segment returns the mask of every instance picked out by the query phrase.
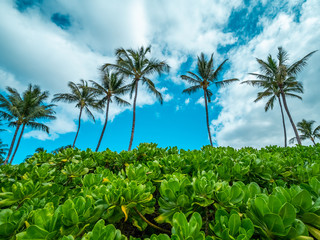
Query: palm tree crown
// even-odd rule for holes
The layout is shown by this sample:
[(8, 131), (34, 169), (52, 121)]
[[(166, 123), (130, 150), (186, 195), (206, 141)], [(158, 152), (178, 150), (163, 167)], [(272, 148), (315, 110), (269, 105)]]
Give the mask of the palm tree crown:
[(204, 95), (207, 125), (210, 143), (212, 147), (213, 145), (210, 130), (209, 124), (209, 120), (207, 102), (211, 103), (211, 98), (213, 95), (212, 91), (208, 88), (214, 83), (217, 87), (222, 87), (228, 84), (239, 80), (235, 78), (223, 80), (219, 80), (219, 76), (220, 76), (224, 65), (228, 59), (225, 59), (215, 70), (213, 63), (213, 53), (208, 61), (203, 52), (198, 57), (197, 68), (198, 74), (188, 71), (186, 75), (181, 75), (181, 78), (193, 86), (183, 90), (183, 93), (191, 94), (203, 88)]
[[(320, 139), (320, 125), (313, 129), (313, 124), (316, 122), (313, 120), (308, 121), (304, 119), (302, 121), (297, 123), (298, 130), (301, 134), (299, 136), (301, 140), (304, 140), (309, 139), (313, 142), (314, 146), (316, 144), (315, 141), (316, 138)], [(290, 143), (294, 143), (294, 142), (296, 139), (296, 137), (294, 137), (290, 139)]]
[(88, 82), (81, 79), (79, 84), (72, 82), (68, 82), (68, 86), (70, 89), (71, 93), (61, 93), (55, 94), (53, 99), (52, 100), (53, 102), (64, 101), (62, 102), (72, 103), (76, 103), (75, 107), (80, 109), (78, 121), (78, 127), (77, 131), (72, 147), (74, 147), (80, 128), (81, 118), (83, 110), (87, 113), (87, 115), (95, 121), (94, 115), (93, 114), (90, 109), (91, 108), (98, 110), (102, 108), (98, 104), (96, 98), (97, 94), (96, 92), (92, 90), (92, 88), (88, 86)]
[(25, 127), (27, 126), (37, 130), (41, 130), (49, 133), (49, 127), (45, 124), (38, 121), (41, 120), (51, 120), (55, 119), (53, 107), (56, 105), (50, 104), (45, 104), (45, 100), (49, 97), (48, 91), (42, 92), (39, 86), (35, 85), (29, 84), (28, 88), (23, 93), (21, 97), (17, 90), (9, 87), (6, 88), (9, 93), (7, 98), (0, 94), (0, 108), (4, 109), (0, 111), (0, 116), (9, 121), (9, 126), (13, 126), (16, 127), (15, 133), (9, 149), (5, 164), (7, 163), (11, 154), (16, 137), (19, 130), (20, 126), (22, 126), (21, 132), (14, 152), (10, 162), (11, 164), (19, 146), (21, 138), (24, 132)]
[(155, 95), (162, 105), (163, 99), (161, 93), (157, 90), (152, 80), (147, 77), (155, 73), (160, 74), (164, 72), (168, 72), (169, 68), (168, 64), (164, 61), (159, 61), (158, 59), (150, 58), (152, 59), (147, 58), (147, 54), (151, 52), (151, 46), (146, 47), (148, 48), (141, 47), (137, 50), (129, 49), (126, 50), (122, 48), (116, 49), (115, 56), (116, 54), (116, 64), (112, 64), (108, 63), (102, 66), (102, 70), (109, 69), (113, 69), (121, 75), (132, 79), (132, 81), (129, 85), (131, 98), (134, 92), (133, 111), (133, 121), (130, 141), (128, 150), (130, 151), (131, 149), (134, 134), (135, 124), (135, 114), (136, 102), (138, 90), (138, 84), (140, 81), (145, 84), (147, 88), (151, 93)]
[(131, 104), (119, 97), (120, 96), (124, 94), (128, 91), (128, 87), (124, 85), (124, 81), (123, 77), (119, 77), (119, 73), (110, 73), (109, 70), (105, 70), (107, 71), (102, 71), (102, 77), (101, 84), (91, 80), (93, 87), (94, 91), (95, 91), (102, 97), (99, 101), (99, 105), (105, 106), (106, 104), (106, 114), (104, 126), (97, 146), (95, 151), (98, 151), (100, 145), (104, 134), (108, 119), (109, 105), (109, 104), (113, 102), (113, 99), (118, 105), (127, 106)]

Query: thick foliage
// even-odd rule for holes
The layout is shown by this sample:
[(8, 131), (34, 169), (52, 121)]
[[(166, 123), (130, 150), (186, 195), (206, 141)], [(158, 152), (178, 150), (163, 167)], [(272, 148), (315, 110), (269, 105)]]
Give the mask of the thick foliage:
[(55, 154), (44, 152), (37, 153), (22, 164), (10, 166), (0, 166), (0, 239), (60, 239), (64, 240), (81, 239), (120, 239), (180, 240), (241, 239), (320, 239), (320, 144), (313, 147), (298, 146), (293, 148), (266, 147), (260, 150), (245, 148), (238, 150), (229, 148), (207, 146), (198, 151), (186, 151), (173, 148), (157, 148), (156, 144), (140, 144), (137, 149), (118, 153), (107, 150), (103, 152), (83, 151), (76, 149), (65, 149)]

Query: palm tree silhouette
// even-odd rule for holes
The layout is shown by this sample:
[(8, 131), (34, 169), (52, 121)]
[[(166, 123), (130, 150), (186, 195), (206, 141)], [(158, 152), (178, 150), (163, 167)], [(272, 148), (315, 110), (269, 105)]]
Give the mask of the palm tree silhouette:
[(33, 128), (31, 129), (41, 130), (49, 133), (49, 127), (43, 123), (39, 122), (39, 120), (51, 120), (55, 119), (53, 107), (56, 105), (50, 104), (45, 105), (44, 101), (48, 98), (50, 92), (46, 91), (42, 92), (39, 86), (35, 85), (29, 84), (27, 90), (23, 92), (21, 97), (17, 90), (9, 87), (7, 87), (9, 94), (8, 98), (6, 98), (0, 94), (0, 108), (4, 109), (0, 111), (0, 115), (5, 119), (9, 121), (9, 126), (15, 126), (16, 128), (13, 139), (11, 143), (7, 157), (4, 164), (7, 164), (12, 152), (15, 141), (19, 128), (22, 127), (16, 146), (11, 158), (10, 163), (11, 164), (18, 149), (24, 130), (26, 126)]
[(84, 110), (90, 118), (92, 118), (95, 123), (95, 119), (93, 114), (90, 109), (90, 108), (97, 109), (97, 110), (102, 108), (97, 104), (96, 95), (97, 95), (95, 91), (94, 92), (90, 86), (89, 88), (87, 81), (81, 80), (80, 79), (80, 83), (76, 84), (76, 83), (69, 81), (68, 86), (70, 89), (71, 93), (61, 93), (55, 94), (53, 99), (52, 100), (53, 102), (64, 101), (62, 102), (72, 103), (76, 103), (75, 107), (79, 109), (78, 126), (75, 138), (73, 142), (72, 148), (74, 148), (79, 132), (81, 124), (81, 118), (83, 111)]
[(113, 102), (113, 99), (118, 105), (127, 106), (131, 104), (119, 97), (119, 96), (124, 94), (128, 91), (128, 87), (124, 86), (124, 81), (123, 77), (119, 77), (119, 73), (110, 73), (109, 70), (105, 70), (107, 71), (102, 71), (103, 75), (101, 80), (101, 84), (98, 83), (92, 80), (89, 82), (92, 82), (94, 91), (98, 94), (102, 96), (102, 97), (99, 101), (99, 105), (103, 104), (101, 105), (105, 106), (106, 104), (106, 112), (104, 125), (101, 134), (95, 151), (98, 151), (107, 125), (109, 108), (109, 104)]
[[(298, 130), (301, 134), (299, 136), (301, 140), (311, 139), (310, 140), (314, 143), (312, 144), (316, 145), (315, 140), (316, 138), (320, 139), (320, 125), (313, 129), (313, 124), (316, 122), (313, 120), (308, 121), (304, 119), (302, 121), (297, 123)], [(296, 139), (296, 137), (292, 137), (289, 142), (292, 144)]]
[(189, 71), (186, 73), (189, 75), (181, 75), (181, 78), (186, 81), (193, 86), (183, 90), (183, 93), (191, 94), (203, 88), (205, 105), (206, 115), (206, 119), (209, 138), (211, 146), (213, 146), (212, 140), (209, 123), (208, 102), (210, 103), (213, 95), (212, 91), (208, 88), (214, 83), (217, 87), (222, 87), (228, 84), (239, 80), (235, 78), (223, 80), (218, 80), (219, 76), (221, 73), (224, 65), (228, 59), (224, 60), (216, 69), (214, 69), (213, 60), (213, 53), (208, 61), (203, 53), (198, 56), (197, 69), (198, 73), (194, 73)]
[[(269, 98), (265, 105), (265, 111), (272, 110), (274, 106), (274, 101), (278, 100), (281, 112), (283, 129), (284, 131), (284, 146), (287, 147), (287, 139), (286, 128), (283, 110), (283, 105), (281, 99), (281, 93), (275, 81), (272, 77), (265, 77), (264, 79), (258, 80), (249, 80), (241, 82), (254, 86), (257, 86), (265, 88), (262, 92), (258, 92), (257, 97), (253, 102), (257, 102), (265, 98)], [(284, 83), (283, 90), (286, 96), (288, 96), (302, 100), (298, 93), (303, 93), (303, 87), (301, 82), (296, 81), (296, 79), (292, 77), (287, 79)], [(255, 76), (258, 78), (260, 77), (259, 74), (251, 73), (249, 74)]]
[[(307, 60), (317, 51), (312, 51), (305, 56), (299, 60), (290, 65), (287, 64), (288, 58), (288, 54), (282, 47), (278, 47), (277, 61), (269, 54), (266, 62), (262, 60), (257, 58), (257, 62), (259, 63), (262, 74), (258, 74), (254, 73), (250, 74), (257, 77), (257, 80), (251, 82), (252, 85), (261, 87), (265, 89), (265, 82), (271, 81), (274, 86), (279, 93), (284, 107), (286, 112), (294, 131), (298, 144), (301, 145), (301, 141), (295, 125), (290, 113), (286, 100), (286, 96), (293, 96), (291, 92), (286, 92), (285, 90), (289, 83), (295, 82), (296, 86), (300, 84), (299, 88), (302, 89), (302, 84), (296, 81), (296, 77), (299, 72), (307, 65)], [(297, 89), (297, 92), (303, 92)]]
[(169, 66), (165, 61), (161, 61), (153, 58), (149, 59), (146, 55), (151, 52), (151, 46), (146, 47), (148, 48), (141, 47), (137, 50), (129, 49), (126, 50), (122, 48), (116, 49), (116, 64), (110, 64), (108, 63), (102, 66), (102, 70), (109, 69), (113, 69), (120, 74), (125, 77), (132, 78), (131, 84), (129, 84), (130, 92), (131, 99), (134, 92), (133, 109), (133, 118), (131, 134), (128, 150), (129, 152), (131, 149), (134, 135), (135, 125), (136, 103), (138, 92), (139, 81), (145, 84), (149, 91), (155, 95), (162, 105), (163, 99), (161, 93), (157, 90), (153, 82), (147, 77), (155, 73), (161, 74), (161, 73), (169, 71)]

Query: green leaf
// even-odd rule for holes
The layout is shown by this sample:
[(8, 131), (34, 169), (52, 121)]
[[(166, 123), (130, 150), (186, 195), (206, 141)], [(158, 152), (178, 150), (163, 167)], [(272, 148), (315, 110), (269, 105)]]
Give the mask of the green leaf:
[(241, 225), (241, 222), (239, 214), (232, 214), (229, 219), (228, 223), (228, 227), (230, 230), (230, 234), (235, 237), (238, 232)]
[(295, 209), (291, 204), (287, 202), (281, 207), (280, 212), (279, 214), (282, 219), (285, 228), (286, 228), (292, 224), (296, 218), (296, 214)]
[(312, 200), (311, 196), (309, 192), (305, 190), (303, 190), (297, 194), (292, 200), (292, 203), (294, 206), (302, 208), (305, 212), (306, 211), (312, 207)]
[(14, 224), (10, 223), (4, 223), (0, 225), (0, 236), (8, 237), (9, 236), (13, 234), (16, 228), (16, 226)]
[(275, 196), (271, 195), (270, 197), (269, 195), (269, 199), (268, 206), (272, 213), (278, 214), (282, 205), (281, 201)]
[(279, 215), (272, 213), (267, 213), (263, 218), (263, 219), (267, 226), (270, 231), (276, 235), (281, 236), (285, 236), (286, 234), (285, 228), (282, 221), (281, 217)]
[(304, 213), (301, 218), (301, 220), (305, 223), (310, 224), (318, 228), (320, 228), (320, 216), (314, 213), (307, 212), (309, 213)]
[(33, 225), (28, 228), (25, 234), (23, 234), (21, 238), (18, 235), (17, 240), (42, 240), (46, 239), (46, 238), (49, 234), (49, 232), (43, 229), (38, 226), (34, 225)]
[(267, 203), (264, 198), (260, 197), (257, 197), (254, 201), (254, 203), (257, 209), (260, 216), (258, 217), (262, 217), (266, 214), (270, 213), (270, 211), (267, 205)]

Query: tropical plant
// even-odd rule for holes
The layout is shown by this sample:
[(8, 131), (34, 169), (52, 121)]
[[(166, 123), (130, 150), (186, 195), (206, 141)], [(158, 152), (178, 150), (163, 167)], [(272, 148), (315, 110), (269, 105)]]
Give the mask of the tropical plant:
[(72, 103), (76, 103), (75, 107), (80, 109), (79, 113), (78, 122), (78, 126), (75, 138), (73, 142), (72, 148), (74, 148), (79, 133), (81, 122), (81, 118), (83, 111), (84, 110), (90, 118), (92, 118), (94, 122), (95, 120), (94, 116), (93, 114), (90, 109), (90, 108), (98, 110), (102, 107), (97, 104), (96, 96), (96, 92), (93, 91), (91, 87), (89, 87), (87, 81), (83, 81), (81, 78), (80, 83), (76, 84), (76, 83), (70, 81), (68, 84), (68, 88), (69, 86), (71, 92), (69, 93), (61, 93), (55, 94), (53, 99), (52, 100), (53, 102), (64, 101), (62, 102)]
[(181, 78), (193, 86), (183, 90), (183, 93), (191, 94), (203, 88), (204, 93), (204, 97), (206, 114), (206, 119), (209, 138), (211, 146), (213, 146), (209, 123), (208, 102), (210, 103), (213, 95), (212, 91), (209, 89), (210, 85), (215, 84), (216, 87), (222, 87), (228, 84), (239, 80), (235, 78), (223, 80), (219, 80), (219, 76), (221, 75), (223, 68), (224, 64), (226, 63), (228, 59), (224, 60), (216, 69), (214, 69), (213, 58), (213, 53), (208, 61), (203, 52), (198, 57), (197, 68), (198, 74), (188, 71), (187, 74), (189, 75), (181, 75)]
[(87, 239), (174, 240), (193, 240), (234, 239), (238, 240), (261, 239), (303, 239), (307, 240), (318, 239), (320, 235), (320, 163), (320, 145), (285, 148), (271, 146), (257, 150), (252, 148), (235, 149), (228, 147), (216, 147), (207, 146), (199, 150), (186, 151), (175, 148), (157, 148), (156, 144), (144, 144), (131, 151), (118, 153), (109, 151), (95, 152), (90, 149), (83, 151), (71, 148), (66, 149), (56, 154), (44, 152), (36, 153), (22, 164), (0, 166), (0, 239), (38, 239), (83, 240)]
[(108, 69), (104, 70), (106, 71), (102, 71), (103, 74), (101, 84), (91, 80), (95, 92), (96, 90), (97, 94), (102, 95), (102, 97), (99, 101), (99, 104), (105, 105), (106, 103), (106, 112), (104, 125), (95, 151), (98, 151), (100, 145), (107, 125), (109, 109), (109, 104), (113, 102), (113, 99), (118, 105), (127, 106), (131, 104), (119, 97), (119, 96), (124, 94), (128, 91), (128, 87), (124, 86), (124, 82), (123, 77), (119, 77), (119, 73), (110, 73)]
[[(271, 109), (272, 110), (274, 106), (274, 101), (278, 100), (281, 112), (283, 129), (284, 131), (284, 146), (287, 147), (287, 138), (285, 120), (283, 112), (283, 108), (281, 98), (281, 93), (274, 79), (274, 76), (269, 77), (259, 80), (249, 80), (241, 82), (254, 86), (257, 85), (264, 88), (263, 92), (258, 92), (257, 97), (253, 102), (257, 102), (265, 98), (269, 98), (264, 108), (266, 112)], [(303, 93), (303, 85), (294, 78), (288, 78), (283, 84), (283, 91), (285, 95), (302, 100), (302, 98), (295, 93)], [(255, 76), (259, 79), (259, 74), (251, 73), (249, 74)]]
[(50, 104), (45, 105), (44, 101), (49, 97), (49, 92), (47, 91), (42, 92), (39, 86), (35, 85), (29, 84), (28, 88), (23, 93), (21, 97), (17, 90), (7, 87), (7, 91), (8, 90), (10, 94), (7, 99), (2, 95), (0, 95), (0, 107), (5, 110), (0, 111), (0, 115), (6, 120), (10, 121), (9, 126), (15, 126), (16, 130), (12, 141), (9, 150), (7, 157), (4, 164), (8, 163), (9, 158), (11, 154), (19, 128), (22, 126), (20, 134), (14, 151), (11, 158), (10, 163), (11, 164), (18, 149), (25, 127), (30, 127), (33, 129), (41, 130), (49, 133), (49, 127), (43, 123), (39, 122), (39, 120), (50, 120), (55, 119), (53, 107), (56, 105)]
[[(301, 140), (303, 140), (310, 139), (314, 145), (316, 144), (315, 141), (316, 138), (320, 139), (320, 125), (313, 129), (313, 124), (316, 122), (313, 120), (308, 121), (304, 119), (302, 121), (297, 123), (298, 130), (301, 134), (299, 136)], [(297, 137), (292, 137), (289, 142), (292, 144), (296, 138)]]
[(102, 68), (103, 70), (108, 69), (113, 69), (121, 75), (125, 77), (132, 78), (132, 82), (128, 86), (130, 90), (130, 98), (134, 93), (133, 108), (133, 118), (131, 134), (128, 150), (129, 152), (131, 149), (134, 135), (135, 125), (136, 104), (138, 92), (138, 88), (139, 82), (146, 85), (148, 90), (155, 95), (162, 105), (163, 99), (161, 93), (157, 90), (152, 80), (147, 77), (155, 73), (161, 74), (161, 73), (169, 71), (169, 66), (165, 61), (161, 61), (153, 58), (149, 59), (146, 55), (151, 52), (151, 46), (146, 47), (148, 48), (141, 47), (137, 50), (129, 49), (126, 50), (122, 48), (116, 49), (115, 56), (116, 54), (116, 64), (112, 64), (108, 63), (103, 65)]
[[(297, 97), (296, 93), (303, 93), (302, 84), (296, 80), (297, 74), (302, 71), (307, 64), (307, 60), (317, 51), (312, 51), (305, 56), (299, 60), (290, 65), (287, 64), (288, 58), (288, 54), (282, 47), (278, 47), (277, 60), (273, 59), (271, 55), (269, 54), (266, 62), (261, 59), (256, 59), (260, 66), (261, 74), (253, 73), (250, 74), (258, 78), (255, 80), (247, 81), (249, 84), (267, 89), (269, 84), (265, 83), (271, 81), (274, 89), (273, 92), (280, 95), (284, 107), (294, 131), (298, 144), (301, 145), (301, 141), (297, 130), (291, 115), (287, 104), (286, 97)], [(291, 87), (290, 91), (286, 91), (286, 87)]]

